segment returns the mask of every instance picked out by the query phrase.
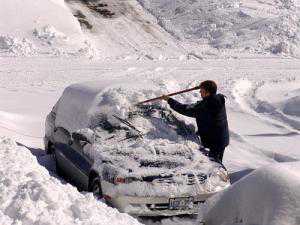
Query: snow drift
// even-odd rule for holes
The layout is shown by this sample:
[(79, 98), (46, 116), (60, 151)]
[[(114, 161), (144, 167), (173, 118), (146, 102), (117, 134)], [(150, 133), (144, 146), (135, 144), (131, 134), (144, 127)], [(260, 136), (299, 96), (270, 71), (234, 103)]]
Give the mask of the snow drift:
[(216, 195), (210, 199), (208, 201), (204, 207), (205, 212), (203, 217), (199, 218), (204, 220), (206, 225), (224, 225), (241, 224), (248, 225), (252, 224), (269, 225), (285, 224), (296, 225), (300, 224), (300, 176), (298, 172), (300, 168), (300, 164), (298, 161), (294, 163), (290, 163), (274, 164), (258, 169), (235, 184), (223, 192)]
[(135, 225), (139, 224), (137, 221), (126, 214), (122, 214), (117, 211), (96, 200), (92, 194), (81, 194), (72, 186), (64, 183), (53, 176), (43, 167), (39, 165), (36, 159), (27, 148), (18, 146), (15, 142), (8, 138), (4, 137), (0, 137), (0, 208), (0, 225), (23, 224), (23, 225), (40, 224), (61, 224), (65, 225), (70, 224), (101, 224), (105, 225), (109, 224), (114, 225), (120, 224)]

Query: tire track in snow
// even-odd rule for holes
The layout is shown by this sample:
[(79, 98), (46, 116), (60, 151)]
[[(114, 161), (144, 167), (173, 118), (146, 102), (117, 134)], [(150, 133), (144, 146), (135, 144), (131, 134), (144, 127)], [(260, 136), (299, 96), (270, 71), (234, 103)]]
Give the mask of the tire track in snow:
[(234, 96), (235, 100), (245, 112), (258, 117), (266, 123), (267, 123), (274, 126), (274, 127), (286, 129), (289, 132), (285, 132), (288, 134), (289, 133), (295, 133), (300, 135), (299, 129), (295, 129), (293, 125), (288, 119), (280, 121), (268, 113), (269, 110), (263, 111), (259, 110), (260, 108), (260, 103), (262, 103), (263, 102), (258, 99), (256, 94), (258, 90), (264, 87), (265, 83), (266, 82), (262, 82), (260, 83), (255, 85), (250, 81), (246, 79), (241, 79), (237, 81), (236, 82), (232, 91), (232, 95)]
[(271, 115), (260, 113), (255, 107), (257, 103), (256, 91), (263, 86), (263, 84), (254, 86), (253, 83), (246, 79), (241, 79), (236, 81), (232, 90), (232, 94), (235, 100), (241, 108), (245, 118), (248, 118), (247, 121), (240, 121), (244, 125), (238, 133), (248, 144), (254, 146), (261, 151), (267, 156), (278, 162), (296, 161), (300, 160), (300, 156), (296, 150), (298, 141), (300, 138), (300, 132), (296, 129), (292, 128), (289, 124), (282, 121), (275, 120)]

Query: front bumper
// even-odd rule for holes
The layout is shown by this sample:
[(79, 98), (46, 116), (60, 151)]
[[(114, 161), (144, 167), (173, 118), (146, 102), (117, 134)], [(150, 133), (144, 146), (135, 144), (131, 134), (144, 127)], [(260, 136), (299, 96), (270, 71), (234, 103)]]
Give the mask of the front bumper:
[[(213, 195), (215, 193), (209, 193), (200, 195), (193, 196), (193, 204), (187, 209), (170, 209), (170, 203), (169, 205), (170, 197), (144, 197), (122, 196), (112, 198), (108, 201), (111, 205), (119, 209), (120, 212), (124, 212), (136, 216), (168, 216), (185, 215), (189, 215), (198, 214), (199, 206), (204, 203), (206, 199)], [(182, 197), (181, 195), (177, 197)]]

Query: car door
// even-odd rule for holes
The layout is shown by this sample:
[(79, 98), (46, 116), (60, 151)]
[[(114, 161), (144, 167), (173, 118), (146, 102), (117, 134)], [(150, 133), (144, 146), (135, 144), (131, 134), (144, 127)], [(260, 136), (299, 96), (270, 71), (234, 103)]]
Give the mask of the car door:
[(90, 147), (91, 144), (87, 142), (80, 140), (75, 134), (72, 138), (72, 142), (70, 146), (71, 147), (74, 154), (72, 156), (71, 160), (74, 165), (75, 165), (76, 169), (72, 172), (73, 179), (76, 179), (76, 185), (82, 189), (84, 190), (88, 190), (89, 178), (89, 173), (91, 169), (92, 165), (92, 161), (88, 156), (84, 154), (83, 148)]
[(55, 151), (54, 152), (56, 160), (57, 168), (62, 175), (69, 177), (70, 177), (71, 171), (73, 170), (74, 166), (70, 160), (72, 154), (72, 149), (70, 145), (71, 141), (71, 136), (69, 132), (65, 129), (62, 127), (58, 127), (54, 129), (53, 140), (54, 138), (54, 147)]
[(88, 179), (89, 173), (91, 166), (91, 161), (87, 157), (83, 155), (82, 146), (78, 139), (73, 140), (70, 133), (62, 127), (56, 128), (54, 133), (55, 147), (55, 153), (56, 161), (57, 165), (64, 176), (72, 183), (82, 190), (88, 190)]

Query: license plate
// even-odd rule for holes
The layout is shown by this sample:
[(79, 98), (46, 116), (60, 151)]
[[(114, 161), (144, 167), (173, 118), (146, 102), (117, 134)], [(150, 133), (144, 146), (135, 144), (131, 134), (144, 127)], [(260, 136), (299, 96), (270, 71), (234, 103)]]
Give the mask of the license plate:
[(193, 208), (193, 197), (180, 197), (176, 198), (173, 198), (169, 199), (169, 209), (178, 210), (189, 209)]

